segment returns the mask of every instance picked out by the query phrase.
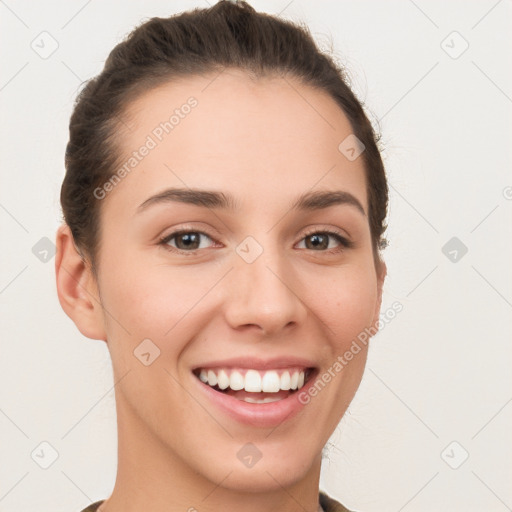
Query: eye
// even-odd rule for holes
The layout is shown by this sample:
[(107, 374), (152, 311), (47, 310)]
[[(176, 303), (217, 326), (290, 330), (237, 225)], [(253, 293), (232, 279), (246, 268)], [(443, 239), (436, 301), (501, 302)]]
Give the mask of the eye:
[(335, 248), (324, 252), (341, 252), (345, 248), (351, 248), (354, 244), (339, 233), (334, 231), (326, 231), (314, 231), (307, 233), (303, 240), (305, 240), (306, 249), (316, 250), (314, 251), (329, 249), (329, 239), (333, 238), (341, 245)]
[[(177, 231), (170, 234), (161, 239), (159, 243), (169, 250), (177, 250), (183, 252), (192, 252), (201, 249), (200, 245), (202, 237), (211, 240), (213, 239), (205, 233), (199, 231), (185, 230)], [(170, 243), (174, 240), (176, 245)]]
[[(167, 235), (159, 241), (159, 245), (163, 245), (166, 250), (184, 253), (192, 253), (206, 247), (201, 247), (201, 243), (202, 239), (214, 240), (204, 232), (189, 230), (180, 230)], [(317, 251), (335, 253), (353, 247), (354, 243), (347, 239), (339, 233), (334, 231), (317, 231), (308, 232), (302, 240), (306, 241), (306, 249)], [(330, 239), (334, 239), (339, 245), (334, 248), (330, 247)]]

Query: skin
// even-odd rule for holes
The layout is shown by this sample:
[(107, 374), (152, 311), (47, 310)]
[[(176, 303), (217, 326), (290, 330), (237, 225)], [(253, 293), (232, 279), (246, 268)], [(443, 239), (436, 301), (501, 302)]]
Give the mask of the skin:
[[(342, 190), (352, 193), (368, 212), (364, 166), (361, 158), (349, 162), (337, 147), (352, 131), (346, 116), (329, 96), (289, 78), (252, 80), (239, 70), (226, 70), (220, 75), (192, 77), (165, 84), (133, 101), (124, 116), (130, 129), (120, 128), (121, 143), (126, 155), (140, 147), (155, 127), (192, 95), (198, 100), (198, 105), (101, 202), (101, 239), (97, 280), (75, 249), (68, 227), (64, 224), (58, 229), (56, 267), (58, 295), (63, 309), (86, 337), (105, 341), (112, 357), (118, 424), (118, 473), (113, 493), (100, 510), (104, 512), (215, 510), (261, 511), (268, 510), (317, 512), (321, 452), (359, 387), (368, 352), (365, 348), (296, 416), (273, 430), (240, 424), (221, 412), (199, 393), (191, 368), (214, 359), (248, 355), (265, 358), (290, 355), (312, 359), (322, 375), (361, 332), (378, 321), (386, 266), (375, 267), (368, 217), (346, 203), (315, 211), (292, 211), (289, 206), (300, 194), (313, 190)], [(169, 187), (199, 188), (232, 193), (239, 206), (237, 213), (175, 202), (155, 205), (137, 214), (137, 207), (151, 196)], [(171, 252), (158, 239), (185, 226), (189, 231), (206, 233), (194, 254)], [(327, 247), (313, 248), (305, 232), (314, 228), (314, 233), (335, 229), (355, 244), (347, 250), (332, 236)], [(263, 248), (263, 253), (250, 265), (234, 249), (249, 235)], [(147, 337), (160, 349), (160, 356), (146, 367), (132, 352)], [(263, 457), (251, 468), (245, 467), (235, 455), (248, 441), (257, 446)], [(176, 238), (169, 244), (192, 252)]]

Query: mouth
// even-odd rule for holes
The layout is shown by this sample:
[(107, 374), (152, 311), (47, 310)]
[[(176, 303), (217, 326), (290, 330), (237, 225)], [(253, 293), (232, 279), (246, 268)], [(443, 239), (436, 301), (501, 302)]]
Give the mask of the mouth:
[(230, 367), (202, 367), (192, 370), (195, 377), (205, 385), (220, 394), (230, 396), (240, 401), (252, 404), (266, 404), (286, 400), (306, 386), (315, 376), (317, 369), (313, 367), (296, 366), (298, 367), (277, 368), (262, 370), (252, 368)]

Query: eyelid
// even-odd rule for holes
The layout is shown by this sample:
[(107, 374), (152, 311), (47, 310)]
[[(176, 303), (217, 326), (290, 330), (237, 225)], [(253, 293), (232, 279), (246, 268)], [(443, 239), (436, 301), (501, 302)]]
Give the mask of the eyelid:
[(157, 237), (157, 241), (160, 242), (165, 239), (174, 236), (176, 236), (183, 233), (192, 232), (203, 234), (211, 238), (221, 235), (213, 234), (208, 233), (211, 229), (185, 224), (175, 227), (164, 230), (166, 231), (163, 232), (168, 234), (160, 235)]
[(314, 225), (310, 227), (309, 226), (305, 228), (307, 230), (303, 233), (303, 237), (316, 233), (324, 233), (335, 234), (348, 241), (350, 240), (350, 236), (348, 232), (339, 228), (327, 225)]

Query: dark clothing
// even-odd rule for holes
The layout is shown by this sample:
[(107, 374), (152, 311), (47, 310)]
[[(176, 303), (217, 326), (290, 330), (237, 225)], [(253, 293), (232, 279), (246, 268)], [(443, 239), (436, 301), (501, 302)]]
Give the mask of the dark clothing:
[[(324, 512), (351, 512), (341, 504), (337, 501), (330, 497), (326, 494), (320, 490), (319, 497), (319, 502)], [(105, 500), (101, 500), (92, 504), (86, 508), (80, 512), (96, 512), (98, 508), (103, 502)]]

